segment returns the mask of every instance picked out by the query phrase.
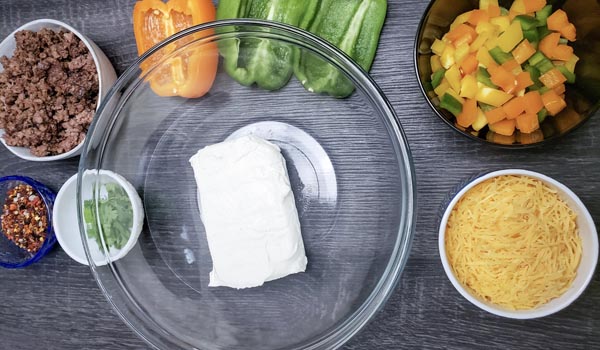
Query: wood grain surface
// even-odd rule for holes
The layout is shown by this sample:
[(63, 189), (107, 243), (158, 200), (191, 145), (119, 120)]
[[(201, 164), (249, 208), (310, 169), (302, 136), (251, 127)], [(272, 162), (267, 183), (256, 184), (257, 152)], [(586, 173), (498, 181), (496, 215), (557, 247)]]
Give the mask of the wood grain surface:
[[(580, 196), (596, 222), (600, 223), (600, 121), (594, 117), (582, 127), (551, 145), (529, 150), (510, 151), (479, 144), (457, 134), (436, 117), (427, 105), (418, 88), (413, 65), (413, 44), (418, 22), (428, 2), (413, 0), (389, 0), (389, 12), (372, 74), (396, 110), (412, 150), (418, 185), (418, 217), (411, 255), (400, 282), (389, 301), (364, 330), (345, 345), (345, 349), (585, 349), (600, 348), (600, 276), (597, 272), (590, 286), (576, 302), (564, 311), (539, 320), (519, 321), (500, 318), (479, 310), (459, 295), (444, 274), (437, 249), (437, 212), (446, 193), (460, 181), (483, 170), (510, 168), (524, 168), (544, 173), (564, 183)], [(111, 309), (93, 279), (88, 267), (77, 264), (58, 247), (40, 262), (24, 269), (0, 271), (0, 349), (148, 349), (147, 345), (132, 332)], [(87, 35), (103, 49), (120, 74), (137, 57), (130, 18), (134, 0), (80, 1), (2, 0), (0, 4), (0, 37), (4, 37), (22, 24), (38, 18), (51, 18), (67, 22)], [(56, 190), (77, 170), (77, 159), (47, 163), (37, 163), (20, 160), (0, 147), (0, 175), (22, 174), (36, 178)]]

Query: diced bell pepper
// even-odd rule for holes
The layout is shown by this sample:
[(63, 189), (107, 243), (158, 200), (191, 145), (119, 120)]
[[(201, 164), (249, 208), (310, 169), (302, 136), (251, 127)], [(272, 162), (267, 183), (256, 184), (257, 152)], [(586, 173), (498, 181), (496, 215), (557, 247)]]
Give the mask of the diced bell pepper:
[(513, 50), (523, 39), (523, 34), (520, 23), (518, 21), (514, 21), (506, 30), (506, 31), (499, 36), (497, 44), (504, 52), (509, 52)]
[(477, 101), (491, 105), (495, 107), (498, 107), (502, 105), (512, 98), (513, 96), (500, 90), (495, 89), (485, 86), (482, 83), (479, 87), (476, 97)]
[(478, 90), (477, 79), (472, 75), (466, 75), (461, 79), (460, 97), (471, 99), (475, 99)]

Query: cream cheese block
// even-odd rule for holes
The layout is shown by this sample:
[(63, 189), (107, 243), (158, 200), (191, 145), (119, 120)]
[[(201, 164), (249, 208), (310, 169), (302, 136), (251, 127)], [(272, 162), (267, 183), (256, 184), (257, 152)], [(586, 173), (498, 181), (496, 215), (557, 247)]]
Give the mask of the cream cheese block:
[(210, 273), (209, 287), (225, 286), (239, 289), (261, 286), (264, 282), (274, 280), (292, 274), (305, 271), (307, 263), (297, 211), (286, 168), (286, 164), (278, 146), (256, 136), (246, 136), (208, 146), (200, 150), (190, 160), (194, 173), (199, 193), (200, 216), (205, 229), (214, 269)]

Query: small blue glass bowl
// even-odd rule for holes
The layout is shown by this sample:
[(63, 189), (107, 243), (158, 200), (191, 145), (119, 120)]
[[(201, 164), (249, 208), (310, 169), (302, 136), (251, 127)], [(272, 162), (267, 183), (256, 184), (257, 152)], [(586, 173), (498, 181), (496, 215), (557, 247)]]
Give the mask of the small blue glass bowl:
[(38, 261), (49, 252), (56, 242), (56, 239), (52, 224), (52, 211), (56, 194), (45, 185), (28, 177), (22, 176), (7, 176), (0, 178), (0, 209), (4, 204), (7, 192), (11, 189), (21, 184), (29, 185), (37, 191), (42, 198), (47, 209), (47, 219), (48, 225), (46, 238), (41, 248), (36, 253), (31, 253), (19, 247), (7, 238), (4, 234), (0, 234), (0, 266), (6, 268), (22, 268)]

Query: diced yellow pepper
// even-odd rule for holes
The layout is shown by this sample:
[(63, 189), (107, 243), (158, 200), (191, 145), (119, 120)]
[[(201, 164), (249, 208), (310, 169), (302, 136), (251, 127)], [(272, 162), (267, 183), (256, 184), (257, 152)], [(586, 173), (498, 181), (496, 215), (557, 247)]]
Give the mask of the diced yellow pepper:
[(489, 22), (480, 21), (477, 25), (475, 29), (477, 34), (490, 33), (492, 34), (496, 32), (497, 29), (496, 26)]
[(445, 48), (446, 47), (446, 43), (438, 39), (435, 39), (435, 40), (431, 47), (432, 52), (436, 54), (437, 55), (441, 55)]
[(441, 62), (440, 60), (440, 56), (436, 55), (432, 55), (430, 58), (431, 71), (434, 72), (435, 72), (442, 68)]
[(490, 50), (498, 46), (497, 41), (498, 43), (498, 36), (494, 35), (493, 35), (484, 43), (484, 47), (488, 50)]
[(450, 89), (450, 85), (446, 79), (444, 78), (438, 87), (434, 89), (434, 93), (435, 92), (437, 96), (441, 98), (446, 92), (446, 91)]
[(494, 60), (489, 53), (488, 49), (484, 47), (483, 47), (478, 50), (476, 57), (479, 63), (483, 66), (487, 68), (496, 64)]
[(445, 73), (445, 77), (448, 81), (452, 89), (457, 92), (460, 91), (461, 85), (461, 74), (459, 69), (457, 65), (452, 65)]
[[(510, 18), (507, 16), (499, 16), (501, 17), (497, 17), (490, 19), (490, 23), (494, 25), (497, 29), (498, 32), (503, 32), (507, 30), (511, 24)], [(517, 23), (519, 23), (518, 20)]]
[(526, 12), (526, 10), (525, 5), (523, 0), (515, 0), (512, 5), (510, 9), (510, 11), (520, 14), (525, 14)]
[(486, 118), (484, 113), (483, 112), (480, 108), (478, 108), (477, 113), (477, 117), (476, 119), (471, 126), (475, 131), (479, 131), (480, 130), (488, 124), (487, 118)]
[(464, 98), (460, 97), (458, 93), (451, 87), (445, 92), (450, 95), (460, 102), (462, 104), (466, 103), (465, 102)]
[(440, 60), (442, 65), (445, 69), (448, 69), (455, 64), (455, 59), (454, 57), (455, 49), (452, 44), (447, 44), (443, 52), (442, 52)]
[(460, 64), (466, 58), (470, 51), (470, 47), (468, 44), (464, 43), (462, 44), (461, 44), (456, 47), (454, 56), (455, 58), (455, 64)]
[(569, 61), (565, 62), (565, 66), (569, 72), (574, 73), (576, 65), (580, 58), (575, 55), (573, 55), (571, 59)]
[(488, 9), (489, 5), (492, 5), (499, 6), (498, 1), (499, 0), (480, 0), (479, 3), (479, 9), (485, 10)]
[(472, 75), (466, 75), (461, 81), (460, 96), (466, 98), (470, 99), (474, 99), (477, 93), (478, 88), (477, 83), (477, 79)]
[(476, 99), (477, 101), (491, 105), (495, 107), (499, 107), (511, 99), (513, 95), (503, 92), (503, 91), (491, 88), (479, 83), (478, 85), (479, 89), (476, 95)]
[(513, 50), (523, 39), (523, 34), (521, 25), (519, 21), (515, 20), (508, 28), (505, 32), (500, 35), (497, 42), (498, 46), (505, 52), (509, 52)]
[(480, 34), (470, 46), (470, 52), (475, 52), (479, 50), (483, 45), (494, 33), (492, 32), (482, 32), (484, 33)]
[(471, 14), (471, 11), (467, 11), (469, 12), (462, 13), (461, 15), (457, 16), (453, 22), (450, 26), (450, 30), (451, 30), (457, 26), (464, 23), (468, 21)]

